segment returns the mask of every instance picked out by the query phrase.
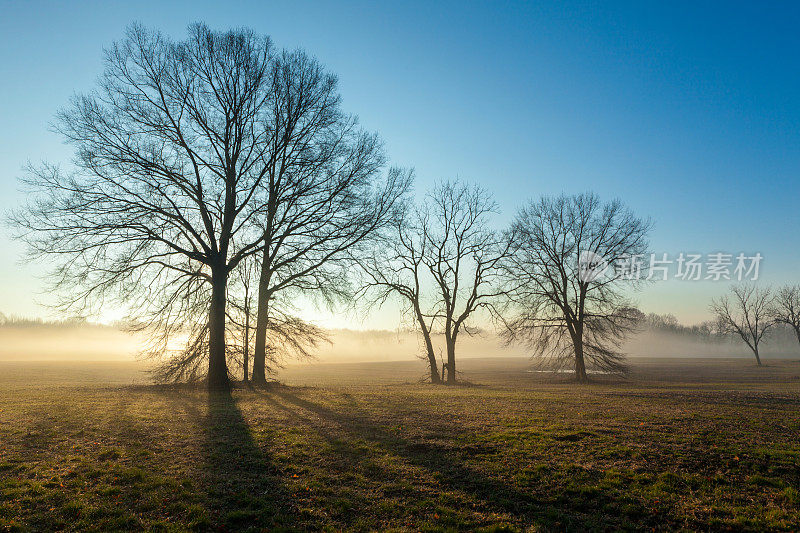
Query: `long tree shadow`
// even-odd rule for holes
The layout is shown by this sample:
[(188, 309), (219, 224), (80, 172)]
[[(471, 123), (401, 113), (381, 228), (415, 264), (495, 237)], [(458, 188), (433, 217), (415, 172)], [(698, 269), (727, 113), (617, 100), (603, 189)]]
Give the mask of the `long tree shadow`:
[[(403, 438), (397, 433), (374, 422), (370, 416), (351, 399), (348, 406), (355, 414), (343, 413), (299, 397), (291, 392), (281, 391), (274, 394), (286, 402), (334, 424), (352, 437), (369, 441), (385, 451), (399, 456), (409, 463), (429, 471), (443, 487), (459, 491), (486, 506), (487, 511), (511, 515), (518, 524), (526, 528), (550, 530), (607, 530), (625, 527), (626, 521), (618, 522), (616, 517), (608, 516), (604, 510), (606, 504), (614, 500), (613, 495), (602, 492), (593, 495), (593, 502), (589, 508), (582, 508), (578, 502), (561, 500), (551, 497), (542, 497), (540, 492), (526, 492), (514, 486), (510, 482), (487, 475), (479, 469), (466, 464), (465, 458), (477, 450), (432, 442), (414, 442)], [(656, 527), (664, 527), (663, 523), (647, 524)], [(297, 419), (302, 420), (303, 416), (297, 412)]]
[(205, 527), (217, 530), (254, 531), (271, 530), (292, 530), (297, 524), (297, 511), (280, 470), (254, 438), (252, 432), (234, 398), (229, 393), (208, 394), (206, 414), (195, 410), (199, 422), (204, 425), (206, 433), (202, 448), (204, 459), (203, 482), (207, 497), (208, 522), (196, 524), (201, 530)]

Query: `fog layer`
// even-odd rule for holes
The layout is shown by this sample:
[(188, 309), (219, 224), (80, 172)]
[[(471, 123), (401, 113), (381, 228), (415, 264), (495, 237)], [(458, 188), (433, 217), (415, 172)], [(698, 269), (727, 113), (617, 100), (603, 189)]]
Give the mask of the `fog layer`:
[[(142, 346), (141, 339), (113, 327), (85, 324), (29, 322), (22, 324), (0, 324), (0, 361), (131, 361), (135, 360)], [(314, 360), (324, 362), (352, 362), (413, 360), (424, 352), (418, 337), (413, 331), (357, 330), (330, 330), (331, 343), (320, 345)], [(753, 357), (745, 344), (732, 338), (720, 339), (699, 338), (689, 334), (655, 330), (647, 330), (634, 336), (622, 347), (630, 357)], [(524, 356), (533, 354), (523, 346), (506, 346), (496, 334), (487, 332), (473, 337), (464, 336), (459, 339), (458, 356), (463, 358)], [(794, 337), (787, 335), (775, 335), (764, 342), (761, 354), (767, 357), (800, 357), (800, 345)], [(444, 345), (442, 336), (433, 336), (440, 360)]]

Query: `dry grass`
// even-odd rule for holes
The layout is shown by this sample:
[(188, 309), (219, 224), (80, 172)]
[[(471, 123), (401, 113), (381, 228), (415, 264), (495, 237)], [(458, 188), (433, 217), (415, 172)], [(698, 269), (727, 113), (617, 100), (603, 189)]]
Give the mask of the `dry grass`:
[(330, 365), (290, 369), (281, 376), (285, 384), (266, 390), (238, 390), (230, 397), (210, 397), (203, 392), (161, 390), (133, 384), (141, 380), (132, 365), (0, 365), (0, 529), (17, 530), (184, 530), (339, 529), (456, 530), (490, 529), (529, 530), (706, 529), (799, 530), (800, 522), (800, 361), (783, 360), (759, 369), (746, 360), (665, 361), (637, 360), (629, 380), (606, 379), (583, 388), (563, 382), (563, 378), (522, 372), (527, 364), (520, 360), (465, 360), (462, 369), (473, 386), (439, 387), (418, 383), (424, 369), (413, 363)]

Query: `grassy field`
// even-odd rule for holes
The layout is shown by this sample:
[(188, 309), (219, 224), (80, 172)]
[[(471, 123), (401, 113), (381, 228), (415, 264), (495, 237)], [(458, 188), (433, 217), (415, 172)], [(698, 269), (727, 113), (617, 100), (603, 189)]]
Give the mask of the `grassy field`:
[(470, 385), (449, 387), (420, 384), (424, 369), (417, 363), (347, 364), (289, 368), (271, 390), (236, 390), (231, 397), (210, 397), (201, 391), (167, 390), (146, 386), (135, 365), (0, 363), (0, 530), (260, 530), (264, 529), (441, 530), (800, 530), (800, 361), (771, 361), (761, 369), (748, 360), (634, 360), (632, 374), (625, 380), (602, 378), (585, 388), (564, 382), (564, 377), (526, 372), (526, 360), (463, 360), (462, 369)]

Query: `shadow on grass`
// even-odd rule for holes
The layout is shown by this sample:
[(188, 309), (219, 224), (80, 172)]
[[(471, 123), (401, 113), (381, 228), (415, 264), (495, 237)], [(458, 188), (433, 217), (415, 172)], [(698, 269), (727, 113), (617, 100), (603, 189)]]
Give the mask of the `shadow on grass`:
[(207, 432), (203, 448), (205, 463), (205, 485), (208, 501), (206, 514), (198, 518), (193, 525), (196, 529), (233, 530), (239, 531), (292, 530), (297, 522), (297, 511), (282, 478), (282, 474), (265, 451), (255, 440), (235, 400), (229, 393), (208, 394), (208, 408), (205, 420), (200, 420), (205, 426)]
[[(268, 400), (277, 407), (287, 410), (298, 420), (313, 425), (313, 420), (303, 415), (300, 410), (310, 413), (339, 427), (348, 440), (360, 439), (377, 445), (380, 449), (400, 457), (408, 463), (426, 470), (445, 488), (461, 492), (477, 503), (485, 516), (497, 513), (510, 516), (517, 526), (539, 530), (602, 530), (631, 527), (631, 523), (624, 518), (607, 515), (618, 503), (612, 494), (596, 490), (589, 499), (578, 495), (548, 494), (547, 487), (539, 487), (537, 491), (527, 492), (502, 479), (490, 476), (480, 469), (470, 465), (465, 461), (470, 456), (482, 453), (474, 447), (442, 444), (428, 441), (413, 442), (378, 424), (349, 397), (347, 409), (353, 409), (353, 414), (343, 413), (299, 397), (290, 391), (281, 391), (273, 394), (284, 401), (284, 405), (267, 396)], [(459, 529), (469, 529), (481, 526), (480, 519), (468, 519), (455, 527)], [(333, 440), (330, 435), (324, 435), (328, 440), (340, 444), (340, 439)], [(452, 509), (459, 514), (467, 509)], [(637, 523), (643, 527), (648, 519)], [(451, 428), (445, 431), (452, 434)], [(342, 449), (337, 445), (334, 449)]]

